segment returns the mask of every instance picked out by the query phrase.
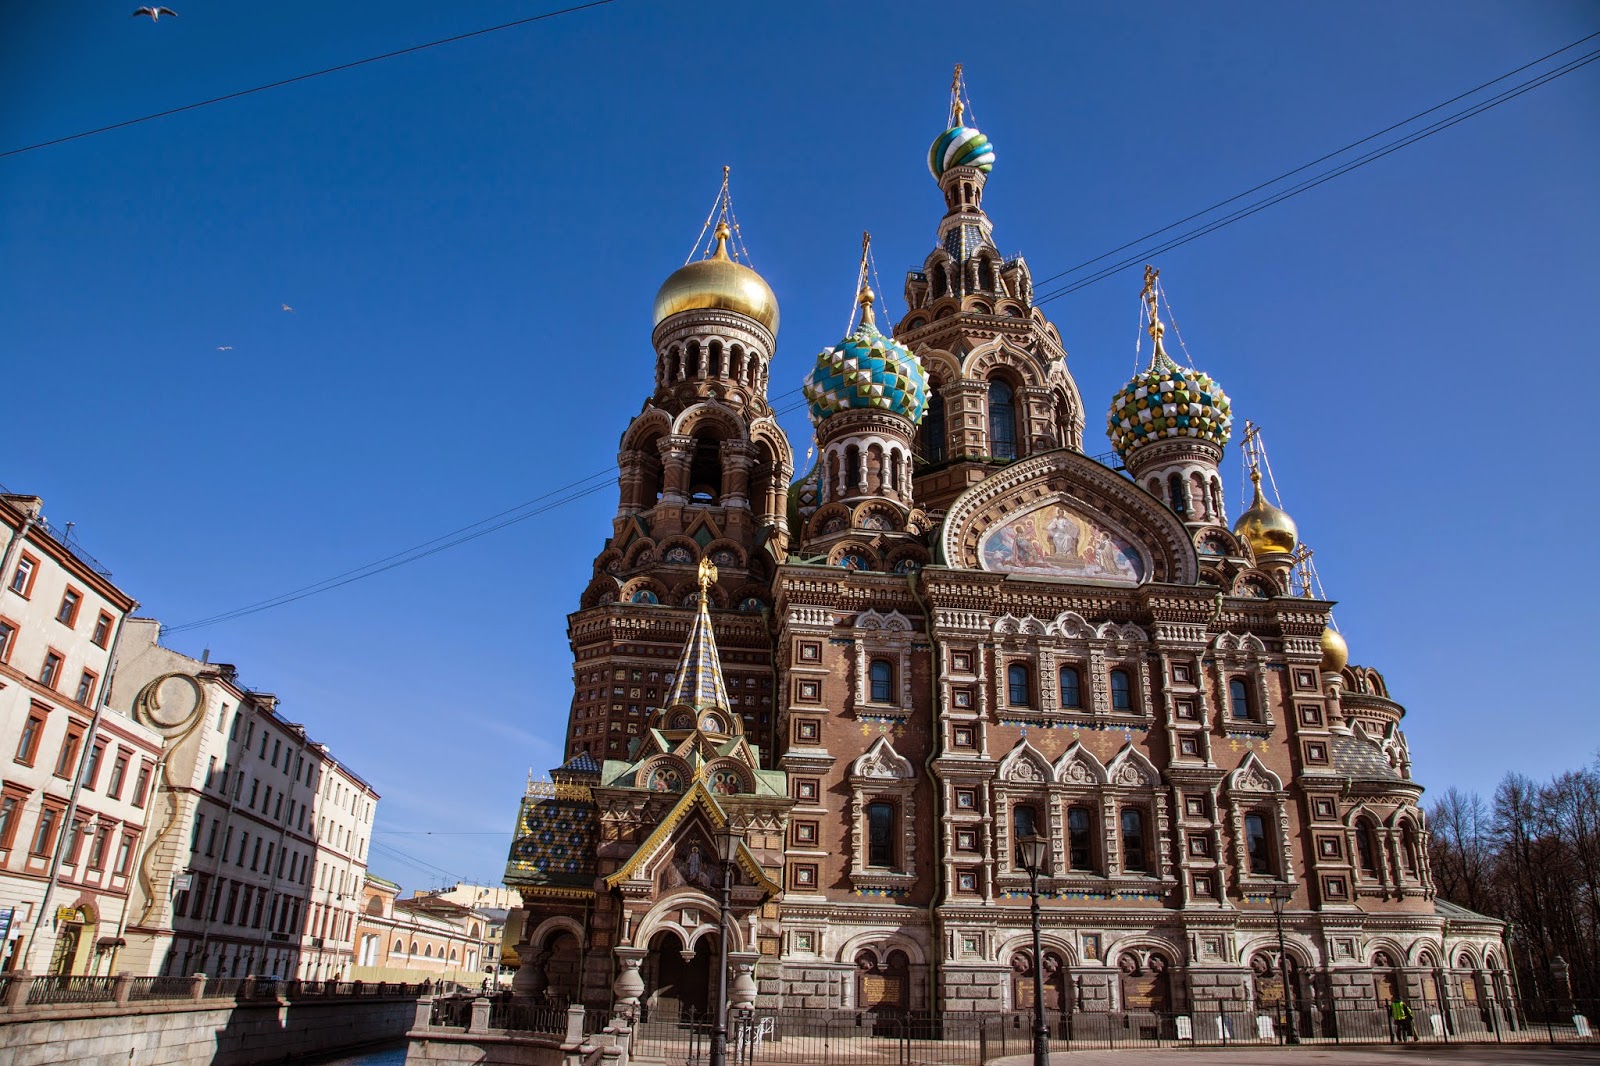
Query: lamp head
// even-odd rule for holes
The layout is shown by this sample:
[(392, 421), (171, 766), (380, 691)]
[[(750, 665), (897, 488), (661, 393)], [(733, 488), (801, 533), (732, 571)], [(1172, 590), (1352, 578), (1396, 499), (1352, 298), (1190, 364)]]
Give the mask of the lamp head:
[(1036, 833), (1017, 837), (1016, 845), (1019, 859), (1024, 869), (1031, 875), (1039, 875), (1044, 873), (1048, 855), (1048, 840)]

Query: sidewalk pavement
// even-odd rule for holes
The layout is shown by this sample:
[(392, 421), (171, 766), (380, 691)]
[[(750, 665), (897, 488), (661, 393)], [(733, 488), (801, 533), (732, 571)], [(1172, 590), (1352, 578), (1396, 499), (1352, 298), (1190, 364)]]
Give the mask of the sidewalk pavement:
[[(1162, 1066), (1396, 1066), (1586, 1066), (1600, 1063), (1600, 1047), (1493, 1044), (1441, 1044), (1398, 1046), (1374, 1045), (1365, 1046), (1233, 1047), (1052, 1052), (1050, 1066), (1133, 1066), (1149, 1062)], [(1032, 1066), (1032, 1056), (1024, 1054), (992, 1060), (991, 1066)]]

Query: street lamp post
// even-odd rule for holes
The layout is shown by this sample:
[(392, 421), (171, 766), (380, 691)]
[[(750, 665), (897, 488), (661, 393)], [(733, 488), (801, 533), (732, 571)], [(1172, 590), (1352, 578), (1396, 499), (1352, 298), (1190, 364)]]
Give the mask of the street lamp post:
[(1300, 1042), (1296, 1028), (1292, 987), (1288, 975), (1288, 958), (1286, 953), (1283, 923), (1283, 911), (1294, 893), (1294, 885), (1280, 884), (1273, 887), (1272, 900), (1279, 952), (1279, 969), (1283, 987), (1285, 1012), (1284, 1031), (1284, 1043), (1297, 1046)]
[(742, 837), (730, 827), (718, 832), (716, 841), (723, 874), (719, 906), (719, 925), (717, 973), (718, 977), (715, 1024), (708, 1066), (726, 1066), (728, 990), (728, 938), (733, 871)]
[(1049, 1066), (1049, 1032), (1045, 1018), (1043, 992), (1043, 967), (1040, 924), (1041, 916), (1038, 880), (1047, 859), (1048, 840), (1036, 834), (1017, 837), (1016, 844), (1019, 859), (1029, 876), (1031, 904), (1030, 909), (1033, 958), (1034, 1028), (1033, 1066)]

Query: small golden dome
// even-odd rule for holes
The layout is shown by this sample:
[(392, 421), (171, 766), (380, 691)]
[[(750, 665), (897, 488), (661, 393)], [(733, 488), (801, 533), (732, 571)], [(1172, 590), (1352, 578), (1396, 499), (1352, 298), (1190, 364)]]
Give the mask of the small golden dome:
[(1321, 636), (1321, 649), (1322, 655), (1320, 669), (1322, 673), (1337, 673), (1348, 663), (1348, 647), (1343, 637), (1331, 627), (1326, 627)]
[(780, 313), (775, 295), (763, 278), (752, 269), (731, 259), (727, 251), (727, 243), (730, 233), (726, 223), (719, 223), (716, 231), (717, 245), (712, 256), (686, 264), (669, 276), (658, 291), (654, 304), (654, 326), (679, 312), (702, 309), (718, 309), (736, 312), (755, 319), (776, 335)]
[(1297, 528), (1291, 517), (1281, 509), (1267, 502), (1262, 494), (1259, 470), (1251, 473), (1254, 486), (1254, 498), (1250, 508), (1238, 517), (1234, 525), (1234, 532), (1248, 543), (1256, 556), (1293, 553), (1297, 540)]

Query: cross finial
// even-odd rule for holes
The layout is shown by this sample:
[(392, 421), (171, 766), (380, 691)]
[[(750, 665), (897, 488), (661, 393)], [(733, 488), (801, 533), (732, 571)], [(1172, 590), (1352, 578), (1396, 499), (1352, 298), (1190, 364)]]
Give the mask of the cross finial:
[(858, 272), (858, 290), (857, 303), (861, 307), (863, 322), (869, 325), (874, 325), (873, 303), (875, 298), (868, 280), (870, 249), (870, 232), (863, 230), (861, 257)]
[(954, 68), (950, 92), (951, 92), (950, 125), (954, 127), (961, 125), (965, 108), (961, 97), (963, 70), (963, 64), (957, 63)]

